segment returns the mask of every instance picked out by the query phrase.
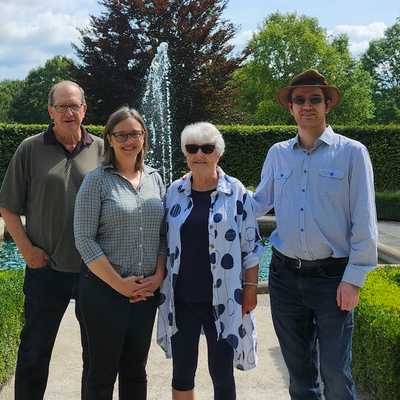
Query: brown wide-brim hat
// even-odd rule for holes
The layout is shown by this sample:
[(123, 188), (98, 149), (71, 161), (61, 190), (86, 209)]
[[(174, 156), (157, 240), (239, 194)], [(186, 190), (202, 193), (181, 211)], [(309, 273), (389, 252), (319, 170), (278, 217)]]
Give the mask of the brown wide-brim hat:
[(295, 88), (304, 87), (319, 87), (323, 90), (325, 97), (331, 101), (331, 108), (335, 107), (340, 101), (341, 98), (340, 93), (337, 87), (327, 83), (326, 78), (315, 69), (309, 69), (294, 77), (290, 83), (290, 85), (283, 88), (278, 91), (277, 96), (277, 100), (280, 105), (288, 109), (288, 104), (290, 99), (289, 97), (291, 93)]

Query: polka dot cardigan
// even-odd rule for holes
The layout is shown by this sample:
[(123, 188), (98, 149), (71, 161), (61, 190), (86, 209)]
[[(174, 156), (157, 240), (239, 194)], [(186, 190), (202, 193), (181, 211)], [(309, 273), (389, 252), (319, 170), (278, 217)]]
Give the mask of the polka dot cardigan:
[[(242, 317), (241, 299), (243, 274), (244, 270), (256, 266), (259, 260), (258, 255), (261, 249), (257, 225), (251, 199), (241, 182), (236, 179), (225, 174), (222, 169), (218, 168), (219, 179), (216, 190), (211, 194), (211, 204), (208, 223), (210, 265), (213, 279), (213, 303), (216, 329), (218, 337), (226, 339), (234, 350), (234, 364), (236, 368), (244, 370), (251, 369), (257, 365), (255, 323), (253, 313), (249, 313)], [(181, 248), (180, 229), (192, 210), (191, 187), (190, 174), (185, 180), (180, 179), (172, 183), (167, 192), (166, 199), (166, 217), (167, 239), (168, 243), (166, 276), (161, 288), (161, 296), (157, 328), (157, 342), (164, 350), (168, 358), (172, 357), (171, 344), (171, 336), (177, 332), (175, 317), (174, 296), (174, 287), (179, 273)]]

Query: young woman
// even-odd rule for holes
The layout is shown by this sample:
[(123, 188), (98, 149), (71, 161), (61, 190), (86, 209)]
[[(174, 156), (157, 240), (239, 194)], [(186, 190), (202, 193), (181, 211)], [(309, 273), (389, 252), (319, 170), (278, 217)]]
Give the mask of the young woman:
[(78, 194), (75, 208), (74, 229), (76, 246), (83, 259), (79, 299), (89, 344), (89, 367), (86, 400), (112, 400), (113, 389), (117, 374), (119, 375), (119, 400), (145, 400), (147, 391), (146, 364), (159, 296), (158, 289), (164, 276), (165, 260), (165, 246), (163, 242), (162, 227), (164, 210), (162, 201), (165, 191), (161, 177), (156, 171), (143, 163), (147, 140), (147, 129), (138, 111), (123, 107), (110, 116), (104, 130), (105, 153), (103, 165), (86, 176)]

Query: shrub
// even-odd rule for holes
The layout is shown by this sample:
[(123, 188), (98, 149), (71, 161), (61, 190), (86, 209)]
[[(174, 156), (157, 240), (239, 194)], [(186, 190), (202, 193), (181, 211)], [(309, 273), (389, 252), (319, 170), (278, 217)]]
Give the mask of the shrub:
[(20, 331), (22, 327), (23, 319), (23, 294), (22, 290), (23, 284), (23, 269), (13, 270), (0, 271), (0, 388), (13, 373), (15, 365), (17, 348), (18, 348)]
[[(224, 135), (226, 143), (226, 151), (221, 164), (228, 174), (238, 177), (247, 186), (256, 186), (260, 178), (261, 169), (268, 150), (273, 144), (279, 141), (286, 140), (296, 135), (298, 129), (294, 126), (260, 126), (226, 125), (219, 127)], [(361, 141), (369, 150), (374, 168), (376, 188), (377, 191), (400, 191), (400, 126), (381, 126), (341, 127), (334, 127), (337, 132), (354, 139)], [(18, 144), (26, 137), (38, 133), (47, 127), (43, 125), (0, 124), (0, 180), (2, 180), (8, 163)], [(174, 169), (178, 175), (187, 168), (181, 157), (175, 161)], [(102, 128), (98, 126), (87, 126), (88, 130), (97, 135), (101, 134)]]
[(385, 220), (391, 220), (400, 222), (400, 191), (396, 192), (376, 192), (376, 207), (377, 211), (378, 219)]
[(391, 266), (377, 269), (369, 274), (364, 288), (362, 289), (360, 303), (356, 310), (355, 317), (355, 329), (353, 339), (353, 372), (356, 380), (361, 387), (371, 394), (374, 400), (398, 399), (400, 391), (400, 268)]
[[(222, 161), (222, 166), (226, 172), (241, 179), (246, 186), (256, 186), (260, 178), (261, 169), (268, 150), (276, 142), (288, 139), (296, 135), (298, 129), (294, 126), (252, 126), (232, 125), (230, 126), (220, 126), (226, 142), (226, 152)], [(367, 147), (370, 154), (374, 170), (375, 180), (375, 187), (377, 191), (400, 191), (400, 126), (376, 126), (348, 127), (338, 126), (333, 128), (338, 133), (361, 142)]]

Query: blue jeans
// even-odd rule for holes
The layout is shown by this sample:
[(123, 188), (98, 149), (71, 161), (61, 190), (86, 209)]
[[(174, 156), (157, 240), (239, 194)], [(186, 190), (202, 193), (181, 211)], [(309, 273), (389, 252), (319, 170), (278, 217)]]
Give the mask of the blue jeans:
[(279, 341), (283, 356), (289, 372), (290, 380), (289, 392), (292, 400), (321, 400), (321, 390), (318, 380), (318, 360), (317, 341), (319, 346), (319, 369), (324, 386), (325, 400), (356, 400), (355, 387), (351, 372), (351, 354), (353, 323), (353, 312), (340, 311), (336, 303), (336, 291), (342, 277), (343, 268), (338, 268), (338, 273), (325, 273), (323, 268), (318, 269), (315, 273), (305, 273), (288, 268), (281, 259), (273, 255), (270, 267), (269, 278), (269, 285), (272, 317), (275, 330)]

